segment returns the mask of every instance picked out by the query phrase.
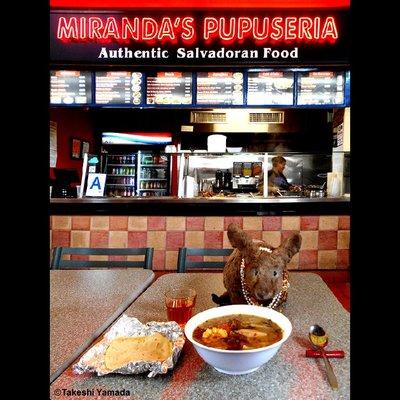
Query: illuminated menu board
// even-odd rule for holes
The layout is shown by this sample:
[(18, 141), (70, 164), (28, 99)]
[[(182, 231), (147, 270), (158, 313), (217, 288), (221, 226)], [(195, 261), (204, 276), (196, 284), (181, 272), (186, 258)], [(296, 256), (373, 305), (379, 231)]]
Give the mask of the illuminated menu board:
[(300, 73), (298, 81), (298, 97), (297, 104), (300, 105), (334, 104), (343, 104), (344, 100), (344, 72), (320, 71), (316, 72)]
[(92, 101), (91, 74), (89, 71), (84, 71), (56, 70), (50, 72), (50, 104), (87, 104)]
[(149, 105), (157, 104), (158, 105), (176, 105), (181, 104), (183, 105), (192, 104), (192, 74), (189, 72), (159, 72), (155, 75), (151, 76), (147, 76), (147, 98), (146, 103)]
[(243, 105), (243, 73), (239, 72), (199, 72), (197, 75), (197, 96), (196, 100), (197, 104), (228, 105)]
[(293, 105), (294, 72), (272, 71), (263, 71), (259, 72), (248, 72), (248, 82), (247, 105)]
[(142, 96), (142, 72), (114, 71), (99, 71), (95, 73), (95, 85), (96, 89), (95, 94), (95, 104), (133, 104), (137, 105), (141, 104)]

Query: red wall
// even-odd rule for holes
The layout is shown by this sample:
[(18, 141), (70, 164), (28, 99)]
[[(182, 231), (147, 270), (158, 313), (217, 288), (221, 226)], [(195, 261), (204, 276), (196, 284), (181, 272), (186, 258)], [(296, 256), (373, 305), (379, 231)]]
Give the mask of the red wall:
[[(71, 151), (71, 138), (78, 138), (90, 142), (89, 151), (94, 151), (94, 137), (93, 126), (89, 110), (75, 109), (50, 109), (50, 120), (57, 123), (57, 158), (56, 167), (59, 168), (77, 169), (79, 177), (81, 177), (82, 167), (82, 160), (72, 159), (70, 155)], [(50, 168), (50, 178), (54, 178), (53, 168)]]

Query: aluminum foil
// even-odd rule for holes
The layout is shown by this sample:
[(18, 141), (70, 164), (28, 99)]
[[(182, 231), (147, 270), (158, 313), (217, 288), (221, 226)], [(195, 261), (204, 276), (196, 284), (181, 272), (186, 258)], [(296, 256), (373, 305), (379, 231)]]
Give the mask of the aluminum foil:
[[(73, 367), (74, 372), (81, 374), (87, 372), (95, 372), (100, 376), (112, 373), (129, 374), (137, 374), (149, 371), (148, 377), (153, 377), (159, 374), (164, 374), (175, 365), (185, 342), (184, 333), (177, 323), (173, 321), (169, 322), (158, 322), (154, 321), (143, 324), (137, 319), (123, 314), (111, 329), (105, 334), (103, 339), (88, 350)], [(164, 361), (150, 362), (146, 361), (132, 362), (121, 368), (113, 370), (106, 368), (104, 359), (106, 350), (113, 339), (123, 336), (149, 336), (155, 333), (156, 331), (168, 338), (173, 343), (172, 355)]]

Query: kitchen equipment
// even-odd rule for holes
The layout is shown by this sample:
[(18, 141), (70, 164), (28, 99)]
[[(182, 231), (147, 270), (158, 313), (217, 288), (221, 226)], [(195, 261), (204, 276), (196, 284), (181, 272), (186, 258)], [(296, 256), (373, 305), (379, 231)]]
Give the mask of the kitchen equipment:
[(236, 176), (238, 177), (242, 175), (242, 171), (243, 163), (241, 162), (233, 162), (233, 174), (234, 178)]
[(307, 185), (303, 186), (302, 190), (303, 196), (313, 198), (322, 198), (326, 196), (326, 191), (324, 188), (326, 184), (326, 182), (325, 181), (323, 185)]
[(325, 191), (321, 189), (311, 189), (309, 192), (309, 197), (312, 198), (321, 198), (325, 197)]
[(227, 171), (223, 172), (223, 186), (224, 190), (230, 190), (232, 186), (232, 174), (229, 170), (225, 170)]
[(213, 135), (209, 135), (207, 139), (207, 144), (208, 152), (220, 152), (224, 153), (226, 150), (226, 143), (227, 137), (224, 135), (220, 135), (217, 134)]
[(257, 187), (259, 180), (258, 178), (254, 177), (249, 177), (239, 176), (241, 177), (236, 177), (232, 178), (232, 189), (233, 191), (242, 192), (257, 192)]
[(320, 351), (323, 357), (324, 362), (327, 373), (329, 383), (333, 389), (338, 389), (338, 382), (331, 365), (325, 353), (324, 347), (328, 344), (328, 337), (325, 332), (323, 328), (318, 325), (314, 325), (310, 327), (309, 334), (309, 339), (314, 348), (315, 349)]
[(262, 162), (234, 162), (233, 167), (232, 190), (236, 192), (242, 192), (249, 193), (258, 191), (257, 187), (262, 181)]
[(298, 198), (303, 197), (303, 195), (301, 191), (299, 192), (286, 190), (280, 189), (278, 189), (276, 193), (273, 194), (276, 196), (289, 197)]
[(240, 153), (242, 151), (242, 147), (227, 147), (226, 149), (228, 153)]
[(243, 164), (242, 171), (242, 176), (243, 176), (247, 177), (252, 176), (252, 163), (248, 162), (244, 162)]
[(223, 170), (217, 170), (215, 173), (215, 185), (214, 185), (216, 190), (223, 190), (224, 186)]

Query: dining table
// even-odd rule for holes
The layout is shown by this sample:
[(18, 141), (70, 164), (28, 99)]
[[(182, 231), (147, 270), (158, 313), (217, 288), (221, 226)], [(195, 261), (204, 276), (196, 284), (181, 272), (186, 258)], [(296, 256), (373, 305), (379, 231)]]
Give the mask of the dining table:
[(93, 341), (113, 323), (152, 282), (155, 276), (153, 270), (136, 268), (134, 269), (94, 270), (89, 269), (75, 270), (50, 270), (50, 383), (54, 381)]
[[(229, 375), (219, 372), (202, 360), (190, 342), (186, 340), (176, 365), (165, 374), (160, 374), (150, 378), (144, 373), (131, 375), (111, 374), (100, 376), (94, 373), (77, 374), (72, 366), (80, 359), (75, 360), (50, 386), (50, 399), (71, 399), (71, 395), (75, 395), (74, 399), (87, 399), (89, 394), (98, 399), (111, 400), (201, 400), (226, 399), (253, 400), (257, 399), (278, 400), (313, 400), (350, 399), (350, 314), (340, 303), (318, 274), (307, 272), (289, 272), (290, 285), (287, 300), (282, 312), (291, 322), (293, 328), (290, 336), (271, 360), (252, 373), (241, 375)], [(192, 287), (198, 293), (193, 314), (217, 306), (211, 299), (212, 292), (219, 295), (224, 293), (223, 274), (210, 272), (167, 273), (160, 277), (125, 310), (124, 315), (137, 318), (144, 323), (152, 321), (168, 321), (164, 303), (164, 294), (170, 287)], [(329, 336), (329, 343), (326, 350), (344, 350), (345, 358), (331, 358), (330, 362), (338, 381), (339, 387), (335, 390), (330, 387), (322, 358), (306, 358), (306, 350), (310, 348), (308, 337), (309, 327), (315, 324), (322, 326)]]

